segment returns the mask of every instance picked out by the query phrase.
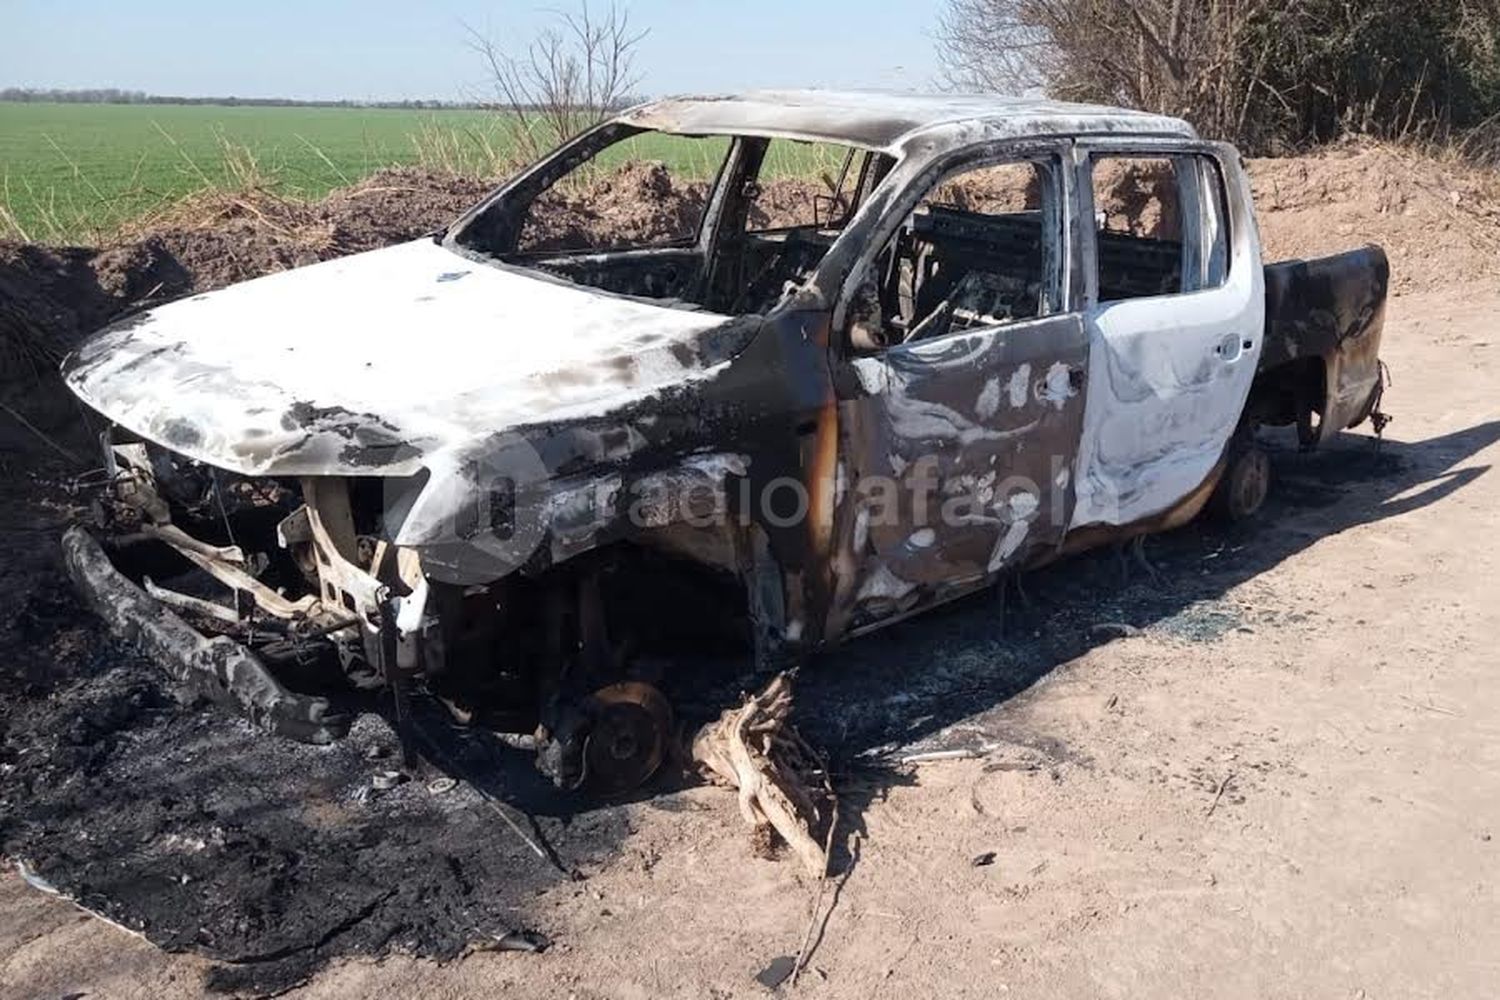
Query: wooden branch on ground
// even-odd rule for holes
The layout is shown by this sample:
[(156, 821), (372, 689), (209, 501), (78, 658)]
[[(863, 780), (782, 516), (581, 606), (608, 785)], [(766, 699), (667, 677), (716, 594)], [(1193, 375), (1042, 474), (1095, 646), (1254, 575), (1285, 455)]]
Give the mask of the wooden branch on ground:
[(787, 722), (791, 706), (790, 675), (782, 672), (759, 694), (748, 697), (741, 707), (724, 711), (719, 720), (702, 728), (693, 741), (690, 755), (715, 778), (737, 789), (741, 816), (763, 837), (774, 831), (798, 855), (808, 873), (822, 879), (827, 865), (826, 850), (811, 836), (820, 816), (804, 775), (814, 769), (802, 742)]

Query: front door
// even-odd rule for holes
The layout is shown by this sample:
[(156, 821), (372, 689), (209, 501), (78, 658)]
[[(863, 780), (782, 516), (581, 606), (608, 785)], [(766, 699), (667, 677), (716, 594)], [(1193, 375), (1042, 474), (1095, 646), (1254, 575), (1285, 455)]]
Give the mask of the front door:
[(1072, 514), (1074, 465), (1083, 419), (1088, 340), (1081, 315), (1062, 311), (1063, 188), (1056, 158), (990, 163), (943, 176), (913, 209), (883, 254), (878, 307), (855, 311), (865, 316), (876, 312), (885, 335), (862, 337), (866, 349), (837, 363), (842, 468), (835, 632), (865, 627), (976, 588), (1039, 552), (1059, 545)]

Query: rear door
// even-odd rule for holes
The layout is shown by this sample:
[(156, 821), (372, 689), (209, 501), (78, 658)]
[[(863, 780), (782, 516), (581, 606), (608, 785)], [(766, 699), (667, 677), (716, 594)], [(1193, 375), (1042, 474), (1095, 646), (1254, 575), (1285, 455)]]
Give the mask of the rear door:
[(1264, 290), (1248, 187), (1232, 147), (1202, 143), (1152, 143), (1144, 140), (1077, 144), (1075, 163), (1083, 224), (1081, 269), (1085, 291), (1084, 319), (1089, 343), (1089, 390), (1079, 457), (1076, 506), (1070, 526), (1134, 524), (1167, 512), (1200, 487), (1215, 470), (1240, 419), (1256, 368), (1263, 338)]
[(847, 624), (857, 629), (973, 589), (1038, 552), (1059, 545), (1071, 516), (1073, 466), (1082, 425), (1088, 341), (1082, 317), (1065, 309), (1067, 172), (1061, 148), (1046, 155), (978, 162), (935, 176), (897, 208), (903, 221), (878, 253), (878, 288), (870, 289), (859, 323), (881, 327), (853, 337), (865, 345), (836, 361), (843, 470), (838, 595)]

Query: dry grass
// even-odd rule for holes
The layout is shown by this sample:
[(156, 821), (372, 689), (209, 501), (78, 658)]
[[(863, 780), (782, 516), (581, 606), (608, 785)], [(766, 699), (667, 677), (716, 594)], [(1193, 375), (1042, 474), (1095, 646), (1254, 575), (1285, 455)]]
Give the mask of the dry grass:
[(508, 134), (502, 146), (496, 134), (481, 129), (424, 123), (410, 138), (416, 153), (416, 165), (425, 169), (439, 171), (457, 176), (490, 178), (506, 175), (523, 165), (515, 153), (515, 147)]
[(268, 231), (280, 241), (301, 246), (320, 254), (330, 251), (336, 242), (333, 226), (315, 210), (316, 202), (286, 194), (286, 186), (275, 172), (266, 170), (250, 147), (223, 140), (217, 164), (202, 165), (183, 153), (186, 164), (202, 181), (201, 187), (184, 195), (165, 198), (110, 232), (100, 234), (99, 245), (115, 245), (142, 239), (157, 231), (172, 230), (183, 232), (218, 230), (237, 223)]
[(165, 229), (185, 232), (219, 230), (237, 222), (245, 222), (274, 234), (280, 239), (321, 252), (334, 246), (333, 225), (315, 210), (316, 203), (279, 194), (273, 187), (250, 185), (235, 189), (214, 189), (199, 191), (163, 205), (124, 225), (103, 242), (107, 244), (125, 243), (144, 238)]
[[(55, 187), (42, 194), (25, 181), (13, 187), (9, 174), (0, 179), (0, 238), (54, 245), (77, 244), (104, 245), (155, 226), (161, 219), (195, 213), (196, 207), (218, 199), (263, 200), (277, 197), (275, 192), (283, 186), (279, 177), (264, 169), (251, 148), (220, 136), (217, 162), (204, 163), (189, 154), (168, 132), (159, 129), (164, 140), (176, 151), (184, 171), (193, 177), (197, 184), (186, 192), (173, 192), (154, 195), (134, 178), (125, 190), (111, 196), (104, 194), (75, 161), (67, 160), (77, 182), (69, 193), (59, 194)], [(36, 221), (24, 228), (12, 207), (23, 192), (30, 201)], [(147, 207), (134, 209), (125, 224), (110, 224), (99, 221), (122, 217), (117, 206), (141, 203), (144, 198)], [(67, 154), (58, 146), (57, 153), (67, 159)]]

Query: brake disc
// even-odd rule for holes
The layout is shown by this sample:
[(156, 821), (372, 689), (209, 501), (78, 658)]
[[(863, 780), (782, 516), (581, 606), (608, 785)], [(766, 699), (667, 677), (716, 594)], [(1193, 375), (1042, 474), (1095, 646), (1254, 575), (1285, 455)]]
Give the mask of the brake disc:
[(594, 693), (590, 700), (591, 727), (583, 750), (585, 770), (583, 783), (590, 792), (603, 795), (622, 794), (641, 786), (659, 770), (665, 758), (672, 725), (671, 708), (665, 697), (654, 686), (641, 682), (631, 681), (610, 685)]

